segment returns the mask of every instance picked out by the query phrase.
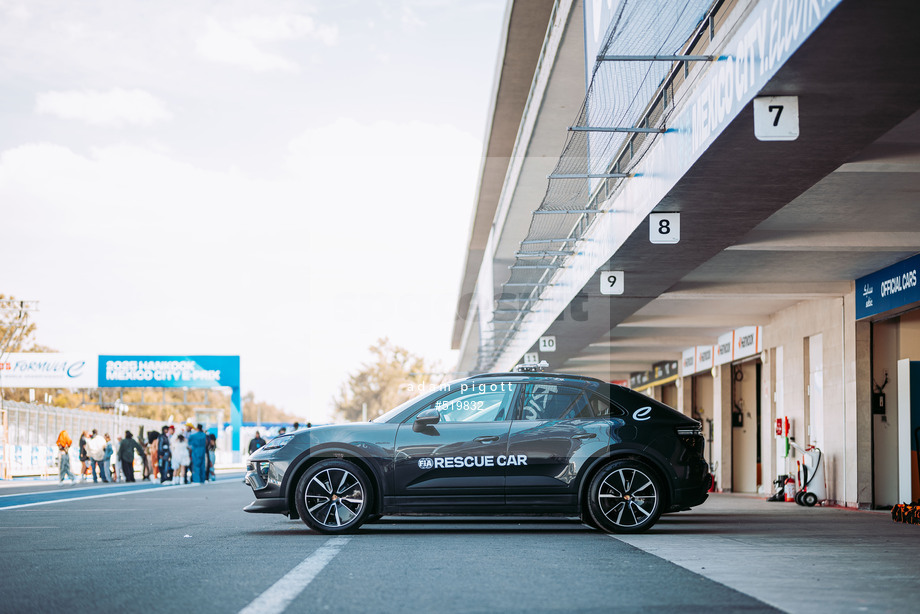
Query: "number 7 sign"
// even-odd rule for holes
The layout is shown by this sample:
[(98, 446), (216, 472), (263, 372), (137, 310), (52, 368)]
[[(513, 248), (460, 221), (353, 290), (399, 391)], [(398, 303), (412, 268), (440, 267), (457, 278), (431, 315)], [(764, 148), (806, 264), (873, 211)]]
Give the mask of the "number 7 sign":
[(754, 134), (757, 139), (763, 141), (792, 141), (797, 139), (799, 135), (799, 123), (798, 100), (797, 96), (756, 97), (753, 102), (754, 118)]

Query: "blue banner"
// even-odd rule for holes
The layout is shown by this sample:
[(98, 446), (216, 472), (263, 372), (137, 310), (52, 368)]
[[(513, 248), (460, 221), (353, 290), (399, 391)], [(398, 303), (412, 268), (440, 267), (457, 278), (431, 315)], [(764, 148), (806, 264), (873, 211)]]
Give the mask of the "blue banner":
[(920, 253), (908, 259), (856, 280), (856, 320), (876, 315), (914, 303), (920, 302), (920, 286), (918, 286), (918, 269), (920, 269)]
[(144, 387), (171, 388), (175, 387), (208, 388), (219, 386), (239, 388), (240, 368), (239, 356), (147, 356), (125, 355), (100, 355), (98, 359), (98, 387)]

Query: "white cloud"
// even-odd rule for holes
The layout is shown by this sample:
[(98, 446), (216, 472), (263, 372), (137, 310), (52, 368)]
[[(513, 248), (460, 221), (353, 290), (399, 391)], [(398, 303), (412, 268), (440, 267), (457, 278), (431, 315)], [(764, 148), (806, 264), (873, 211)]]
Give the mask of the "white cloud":
[(311, 297), (311, 371), (314, 381), (337, 384), (312, 386), (312, 407), (322, 407), (348, 372), (357, 369), (367, 357), (367, 347), (383, 336), (429, 359), (440, 360), (443, 367), (452, 367), (456, 356), (449, 350), (458, 286), (469, 228), (476, 174), (480, 163), (481, 142), (448, 124), (373, 122), (339, 119), (330, 125), (303, 133), (291, 143), (289, 169), (300, 177), (310, 205), (309, 225), (311, 258), (308, 277)]
[(329, 46), (336, 44), (338, 39), (338, 30), (335, 26), (317, 25), (312, 17), (301, 15), (284, 15), (271, 17), (255, 17), (237, 21), (232, 28), (242, 35), (247, 36), (255, 40), (270, 42), (303, 38), (310, 38), (315, 39)]
[(125, 90), (118, 87), (104, 92), (91, 90), (52, 91), (39, 94), (36, 101), (36, 112), (66, 119), (73, 119), (83, 121), (93, 125), (118, 127), (130, 124), (146, 126), (171, 119), (172, 115), (163, 102), (148, 92), (138, 89)]
[(307, 218), (302, 195), (291, 182), (257, 180), (238, 172), (205, 170), (150, 149), (126, 145), (93, 149), (84, 154), (57, 144), (35, 143), (0, 151), (0, 201), (3, 205), (5, 228), (16, 229), (0, 242), (0, 261), (6, 262), (3, 291), (41, 301), (40, 327), (42, 342), (61, 350), (164, 354), (209, 353), (242, 355), (245, 367), (244, 386), (292, 411), (303, 412), (303, 388), (309, 385), (308, 361), (301, 349), (309, 347), (305, 319), (309, 319), (308, 268)]
[(335, 26), (319, 25), (311, 17), (302, 15), (284, 15), (271, 17), (253, 17), (223, 24), (212, 18), (208, 19), (205, 32), (198, 39), (196, 45), (198, 54), (206, 60), (233, 65), (258, 72), (280, 71), (293, 72), (299, 69), (298, 63), (280, 54), (264, 50), (259, 44), (273, 43), (305, 38), (317, 40), (328, 46), (334, 45), (338, 38), (338, 30)]
[(20, 263), (10, 268), (4, 282), (15, 295), (42, 300), (41, 337), (58, 349), (132, 353), (173, 354), (201, 352), (239, 354), (245, 366), (245, 387), (316, 422), (329, 419), (329, 402), (346, 376), (368, 358), (367, 347), (383, 336), (450, 369), (455, 359), (449, 341), (481, 147), (473, 137), (447, 124), (341, 121), (303, 133), (291, 143), (285, 177), (263, 182), (240, 173), (205, 170), (149, 148), (126, 145), (94, 148), (84, 153), (57, 144), (35, 143), (0, 151), (0, 202), (5, 203), (5, 224), (18, 230), (0, 244), (0, 261)]

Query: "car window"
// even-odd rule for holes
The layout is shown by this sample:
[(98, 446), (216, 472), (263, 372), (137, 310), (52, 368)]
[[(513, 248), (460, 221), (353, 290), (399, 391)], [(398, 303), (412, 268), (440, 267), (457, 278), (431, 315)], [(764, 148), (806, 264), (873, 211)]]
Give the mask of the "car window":
[(594, 411), (585, 395), (580, 389), (548, 384), (527, 384), (524, 391), (519, 419), (524, 420), (552, 420), (594, 417)]
[(438, 410), (441, 416), (440, 421), (445, 423), (462, 422), (480, 422), (499, 421), (508, 419), (514, 386), (505, 382), (504, 384), (472, 385), (447, 395), (429, 406)]
[(608, 418), (612, 416), (620, 417), (625, 415), (625, 411), (621, 408), (614, 404), (609, 400), (597, 394), (591, 394), (589, 401), (590, 406), (593, 413), (593, 417), (600, 418)]

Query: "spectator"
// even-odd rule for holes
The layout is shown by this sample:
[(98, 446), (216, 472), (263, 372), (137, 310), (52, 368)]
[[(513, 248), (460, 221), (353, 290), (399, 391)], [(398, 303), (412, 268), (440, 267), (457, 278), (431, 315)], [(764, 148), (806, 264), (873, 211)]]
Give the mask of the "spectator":
[(212, 433), (207, 434), (208, 440), (208, 478), (212, 481), (216, 481), (216, 450), (217, 444), (216, 439), (216, 435)]
[[(170, 443), (174, 460), (177, 453), (178, 443), (178, 438), (181, 434), (185, 446), (187, 447), (187, 430), (185, 426), (181, 424), (170, 428)], [(180, 473), (176, 473), (179, 466), (173, 463), (173, 479), (174, 483), (182, 483), (186, 477), (186, 470), (188, 466), (188, 462), (182, 466), (182, 470)]]
[(299, 422), (295, 421), (293, 424), (293, 431), (295, 431), (299, 430), (300, 426)]
[(157, 448), (159, 468), (160, 478), (161, 483), (171, 482), (171, 450), (169, 438), (169, 426), (164, 425), (157, 441)]
[(249, 443), (249, 455), (253, 454), (257, 450), (262, 447), (266, 444), (265, 440), (262, 438), (259, 431), (256, 431), (255, 436)]
[(152, 481), (157, 480), (159, 475), (158, 446), (159, 432), (154, 430), (147, 433), (147, 437), (148, 443), (147, 448), (150, 464)]
[(286, 433), (286, 427), (281, 427), (279, 430), (278, 435), (279, 437), (285, 435)]
[(145, 454), (143, 448), (133, 438), (133, 434), (129, 430), (125, 432), (125, 437), (119, 446), (118, 457), (121, 463), (123, 474), (124, 472), (126, 482), (135, 482), (134, 469), (134, 454), (136, 449), (141, 455)]
[(72, 440), (66, 430), (62, 430), (60, 433), (56, 443), (59, 450), (59, 471), (60, 485), (63, 485), (65, 477), (69, 476), (71, 482), (75, 484), (77, 480), (76, 476), (70, 471), (70, 458), (69, 451), (72, 444)]
[(112, 458), (114, 451), (110, 436), (107, 432), (104, 436), (105, 443), (103, 464), (104, 474), (104, 481), (112, 481)]
[(87, 443), (87, 452), (92, 463), (92, 474), (94, 483), (98, 482), (96, 473), (99, 469), (99, 476), (103, 482), (108, 482), (104, 469), (105, 447), (106, 442), (102, 436), (98, 434), (97, 430), (93, 428), (92, 436)]
[(185, 470), (190, 463), (190, 455), (189, 448), (184, 435), (180, 433), (181, 434), (177, 435), (172, 447), (172, 464), (174, 479), (176, 483), (180, 483), (187, 484), (187, 480), (185, 476)]
[(114, 445), (115, 453), (114, 465), (115, 469), (115, 478), (116, 482), (124, 482), (125, 478), (123, 474), (122, 465), (118, 457), (117, 452), (120, 450), (123, 439), (121, 436), (118, 436)]
[[(140, 456), (143, 465), (142, 470), (142, 481), (149, 481), (152, 470), (151, 468), (150, 455), (150, 447), (149, 442), (145, 440), (144, 431), (142, 426), (137, 441), (143, 452)], [(149, 432), (147, 438), (149, 440)]]
[(79, 441), (79, 458), (81, 466), (80, 482), (84, 481), (89, 470), (92, 462), (89, 458), (86, 448), (88, 440), (87, 436), (87, 432), (83, 429)]
[(188, 441), (191, 463), (192, 483), (204, 484), (207, 474), (207, 436), (203, 430), (203, 425), (199, 423), (196, 430), (189, 434)]

